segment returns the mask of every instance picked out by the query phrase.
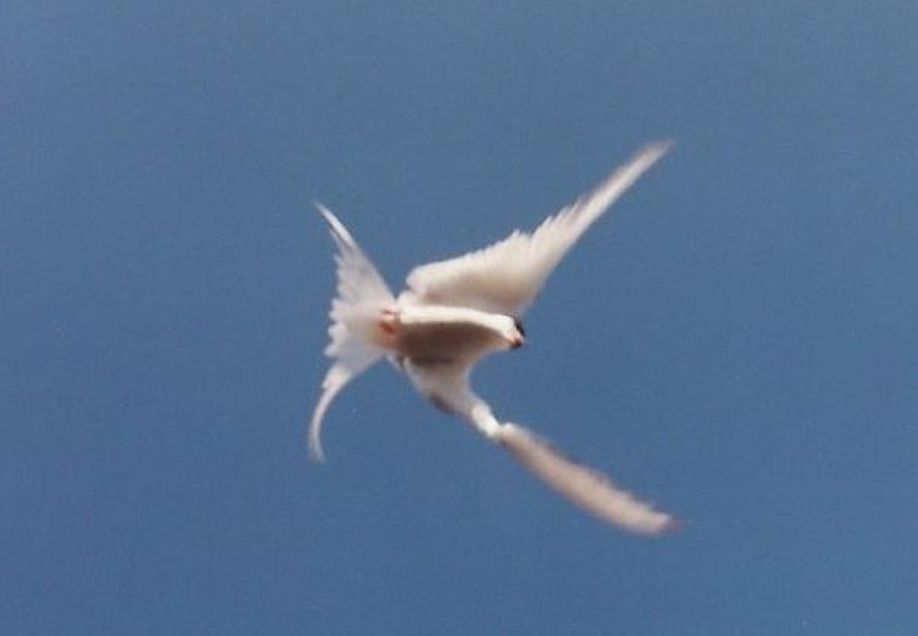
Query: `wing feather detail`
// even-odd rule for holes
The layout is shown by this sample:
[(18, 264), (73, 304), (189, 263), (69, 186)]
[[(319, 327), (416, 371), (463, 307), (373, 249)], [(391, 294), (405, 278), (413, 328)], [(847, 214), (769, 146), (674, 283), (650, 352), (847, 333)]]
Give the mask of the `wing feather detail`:
[(636, 499), (629, 493), (619, 488), (603, 474), (570, 460), (526, 429), (510, 422), (501, 426), (498, 441), (523, 466), (553, 490), (595, 517), (629, 531), (646, 536), (656, 536), (677, 530), (680, 525), (672, 516), (656, 510), (651, 506)]
[(423, 304), (442, 304), (472, 307), (484, 311), (519, 316), (529, 307), (553, 270), (591, 224), (655, 163), (666, 154), (673, 143), (669, 141), (648, 144), (601, 183), (596, 189), (542, 222), (532, 233), (516, 230), (505, 239), (486, 248), (461, 256), (420, 266), (411, 271), (407, 279), (406, 299)]
[(316, 207), (327, 223), (332, 237), (337, 247), (336, 260), (337, 293), (330, 311), (329, 343), (324, 353), (335, 360), (324, 379), (320, 396), (309, 425), (308, 438), (311, 457), (318, 462), (324, 459), (320, 440), (323, 417), (334, 398), (346, 384), (381, 358), (386, 353), (373, 343), (372, 336), (376, 319), (380, 310), (395, 303), (394, 297), (376, 268), (341, 222), (323, 205), (316, 201)]
[(677, 530), (681, 524), (672, 516), (657, 510), (617, 486), (604, 474), (571, 460), (526, 428), (512, 423), (500, 423), (494, 416), (489, 406), (469, 389), (467, 380), (470, 369), (463, 365), (445, 365), (426, 368), (408, 364), (406, 370), (416, 388), (439, 408), (462, 418), (487, 439), (503, 447), (526, 469), (551, 489), (583, 510), (605, 522), (634, 533), (646, 536), (657, 536)]

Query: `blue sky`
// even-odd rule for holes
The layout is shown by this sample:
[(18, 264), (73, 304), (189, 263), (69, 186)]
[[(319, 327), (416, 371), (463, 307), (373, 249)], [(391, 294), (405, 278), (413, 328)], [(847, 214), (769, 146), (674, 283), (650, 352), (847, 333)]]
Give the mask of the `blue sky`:
[[(11, 634), (906, 634), (918, 623), (918, 374), (917, 293), (918, 6), (911, 2), (696, 2), (465, 2), (67, 3), (11, 0), (0, 11), (0, 268), (6, 301), (0, 316), (0, 472), (0, 632)], [(609, 530), (541, 488), (502, 454), (415, 396), (403, 377), (380, 365), (348, 388), (327, 416), (326, 466), (308, 464), (303, 433), (325, 370), (326, 313), (334, 285), (331, 241), (309, 202), (317, 197), (340, 215), (396, 289), (411, 266), (486, 245), (516, 227), (529, 228), (587, 189), (647, 140), (673, 137), (678, 145), (576, 246), (527, 317), (528, 346), (482, 364), (474, 380), (499, 416), (526, 424), (689, 522), (680, 535), (651, 542)]]

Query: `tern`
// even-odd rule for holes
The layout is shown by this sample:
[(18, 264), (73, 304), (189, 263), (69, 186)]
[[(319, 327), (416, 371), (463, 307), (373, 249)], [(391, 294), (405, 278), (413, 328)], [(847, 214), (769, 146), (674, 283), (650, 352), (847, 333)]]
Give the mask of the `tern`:
[(521, 319), (558, 263), (584, 233), (636, 180), (667, 153), (673, 142), (664, 141), (647, 144), (592, 191), (543, 221), (532, 233), (515, 230), (506, 238), (488, 247), (458, 257), (422, 265), (409, 272), (406, 289), (395, 297), (373, 264), (339, 219), (321, 203), (315, 202), (336, 244), (337, 290), (330, 312), (330, 341), (324, 353), (332, 359), (308, 431), (311, 458), (321, 462), (324, 458), (320, 438), (322, 421), (331, 402), (347, 383), (384, 357), (409, 378), (415, 389), (440, 409), (463, 419), (486, 438), (508, 451), (522, 465), (553, 490), (601, 520), (637, 534), (652, 536), (666, 533), (680, 526), (675, 518), (634, 497), (601, 473), (573, 461), (522, 425), (497, 420), (488, 404), (469, 388), (469, 375), (476, 362), (489, 354), (519, 348), (526, 341)]

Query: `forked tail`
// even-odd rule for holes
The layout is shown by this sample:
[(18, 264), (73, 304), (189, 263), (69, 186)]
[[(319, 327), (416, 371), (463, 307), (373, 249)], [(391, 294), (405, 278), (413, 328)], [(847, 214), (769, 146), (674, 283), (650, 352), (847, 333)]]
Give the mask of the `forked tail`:
[(324, 458), (321, 445), (321, 427), (324, 414), (337, 393), (352, 379), (381, 358), (387, 352), (374, 343), (373, 336), (380, 311), (395, 304), (395, 298), (376, 269), (344, 226), (326, 207), (316, 201), (316, 207), (328, 224), (338, 250), (335, 258), (337, 266), (337, 294), (333, 301), (330, 313), (331, 325), (329, 329), (330, 342), (324, 352), (334, 360), (323, 382), (322, 391), (311, 420), (308, 433), (310, 453), (313, 459), (321, 462)]

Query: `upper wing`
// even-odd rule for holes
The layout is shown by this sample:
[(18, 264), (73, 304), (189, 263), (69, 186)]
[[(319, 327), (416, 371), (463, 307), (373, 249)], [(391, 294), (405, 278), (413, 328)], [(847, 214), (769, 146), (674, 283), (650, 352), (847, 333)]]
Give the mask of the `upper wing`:
[(619, 488), (601, 473), (572, 461), (564, 456), (524, 428), (507, 422), (501, 426), (498, 440), (521, 464), (552, 489), (586, 511), (603, 520), (629, 531), (645, 535), (660, 535), (677, 529), (681, 525), (672, 516), (654, 509), (650, 505), (637, 500), (629, 493)]
[(427, 304), (443, 304), (467, 306), (486, 311), (518, 316), (527, 309), (554, 268), (587, 228), (646, 171), (668, 151), (673, 142), (665, 141), (650, 144), (642, 149), (629, 161), (614, 172), (593, 191), (547, 219), (532, 234), (515, 230), (509, 237), (489, 247), (455, 258), (423, 265), (412, 270), (407, 279), (408, 290), (404, 293), (414, 301)]

